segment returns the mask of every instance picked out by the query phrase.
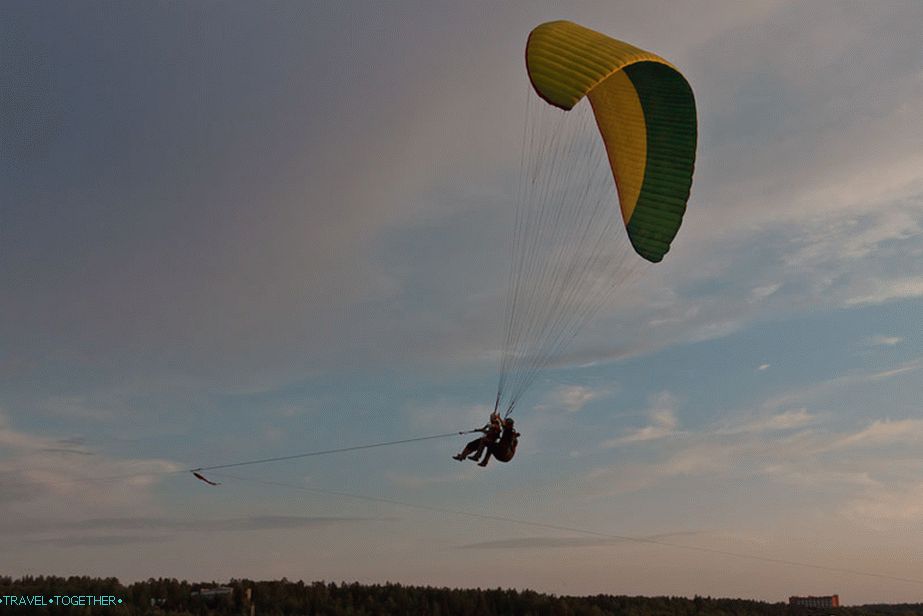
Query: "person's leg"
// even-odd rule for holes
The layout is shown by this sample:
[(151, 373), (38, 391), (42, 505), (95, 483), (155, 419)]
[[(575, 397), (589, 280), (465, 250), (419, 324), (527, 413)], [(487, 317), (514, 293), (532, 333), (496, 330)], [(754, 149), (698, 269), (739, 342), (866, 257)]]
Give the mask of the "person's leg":
[(467, 457), (469, 458), (467, 459), (475, 461), (479, 460), (483, 453), (486, 446), (489, 442), (487, 438), (483, 438), (478, 441), (478, 445), (474, 453)]
[(489, 460), (493, 452), (493, 444), (486, 446), (486, 452), (483, 459), (478, 465), (483, 467), (487, 465)]
[(482, 439), (478, 438), (468, 443), (462, 451), (453, 458), (460, 461), (468, 456), (478, 448), (480, 444)]

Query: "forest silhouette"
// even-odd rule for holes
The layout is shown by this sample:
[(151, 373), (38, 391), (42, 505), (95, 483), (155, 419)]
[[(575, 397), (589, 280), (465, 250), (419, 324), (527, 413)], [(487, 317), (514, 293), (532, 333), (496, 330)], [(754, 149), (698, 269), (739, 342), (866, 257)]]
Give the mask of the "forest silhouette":
[[(228, 583), (194, 583), (167, 578), (151, 579), (123, 585), (117, 578), (27, 576), (20, 578), (0, 577), (0, 596), (7, 599), (1, 611), (4, 615), (53, 616), (88, 616), (92, 615), (125, 616), (143, 615), (160, 616), (293, 616), (297, 615), (356, 616), (410, 615), (429, 616), (712, 616), (766, 616), (835, 614), (839, 616), (923, 616), (923, 604), (874, 605), (820, 609), (797, 608), (783, 603), (770, 603), (741, 599), (701, 597), (638, 597), (603, 595), (579, 597), (550, 595), (527, 590), (481, 589), (456, 589), (385, 584), (375, 584), (311, 582), (233, 580)], [(9, 597), (79, 596), (113, 596), (124, 601), (114, 606), (11, 606)], [(230, 589), (223, 596), (205, 596), (200, 592), (220, 586)]]

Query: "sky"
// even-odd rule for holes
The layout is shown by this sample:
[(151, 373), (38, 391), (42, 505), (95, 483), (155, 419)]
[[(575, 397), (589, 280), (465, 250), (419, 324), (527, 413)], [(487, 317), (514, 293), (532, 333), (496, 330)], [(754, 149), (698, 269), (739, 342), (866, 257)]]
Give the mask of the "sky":
[[(709, 595), (781, 601), (794, 594), (838, 594), (844, 603), (923, 601), (923, 411), (923, 39), (923, 5), (917, 2), (508, 2), (375, 3), (3, 3), (0, 22), (0, 195), (0, 538), (4, 573), (117, 576), (124, 581), (162, 576), (208, 581), (242, 577), (525, 588), (560, 594)], [(477, 428), (494, 402), (527, 85), (522, 52), (530, 29), (552, 19), (569, 19), (662, 55), (682, 70), (695, 92), (699, 121), (696, 170), (685, 222), (667, 258), (614, 298), (572, 343), (564, 359), (541, 376), (515, 413), (522, 441), (514, 463), (480, 468), (450, 460), (462, 437), (226, 470), (215, 489), (175, 470)]]

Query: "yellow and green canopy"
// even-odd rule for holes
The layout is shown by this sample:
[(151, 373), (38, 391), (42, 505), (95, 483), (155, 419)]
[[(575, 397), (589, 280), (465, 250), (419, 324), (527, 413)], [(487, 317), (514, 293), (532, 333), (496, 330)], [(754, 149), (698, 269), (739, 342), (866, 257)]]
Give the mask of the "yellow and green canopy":
[(661, 262), (680, 226), (689, 196), (694, 166), (697, 135), (696, 109), (692, 91), (688, 83), (675, 67), (659, 56), (568, 21), (555, 21), (540, 25), (531, 32), (526, 46), (526, 63), (529, 76), (536, 93), (551, 105), (568, 111), (584, 97), (588, 98), (606, 149), (619, 196), (620, 206), (630, 241), (639, 255), (651, 262)]

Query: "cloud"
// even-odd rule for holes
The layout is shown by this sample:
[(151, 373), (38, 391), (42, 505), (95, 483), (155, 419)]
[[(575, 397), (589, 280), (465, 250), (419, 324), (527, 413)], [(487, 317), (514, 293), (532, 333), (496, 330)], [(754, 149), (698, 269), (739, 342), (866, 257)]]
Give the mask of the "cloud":
[(59, 548), (72, 548), (124, 546), (126, 545), (158, 543), (168, 541), (172, 541), (174, 537), (167, 535), (155, 535), (151, 536), (132, 534), (130, 535), (115, 535), (72, 537), (51, 537), (22, 540), (26, 543), (36, 545), (48, 545)]
[(483, 473), (479, 472), (477, 468), (470, 468), (475, 465), (466, 464), (463, 470), (452, 473), (446, 473), (429, 475), (417, 473), (409, 473), (389, 472), (385, 473), (385, 478), (394, 485), (401, 488), (418, 489), (433, 485), (449, 483), (455, 483), (474, 480), (483, 477)]
[(895, 346), (901, 343), (904, 339), (898, 336), (892, 336), (876, 335), (865, 339), (865, 344), (868, 346)]
[(733, 467), (744, 451), (744, 446), (739, 444), (722, 444), (711, 442), (701, 442), (687, 447), (674, 454), (664, 462), (660, 471), (662, 477), (701, 476), (717, 476), (726, 474)]
[(44, 411), (55, 416), (72, 420), (86, 421), (109, 422), (119, 415), (120, 411), (124, 414), (124, 407), (120, 408), (113, 405), (106, 408), (84, 396), (51, 396), (45, 399), (42, 405)]
[(805, 408), (801, 408), (752, 418), (739, 423), (717, 429), (714, 433), (726, 435), (790, 430), (803, 427), (817, 422), (818, 418), (809, 412)]
[(53, 447), (49, 448), (44, 448), (40, 451), (51, 453), (56, 453), (72, 455), (77, 455), (90, 456), (97, 455), (93, 452), (79, 449), (69, 448), (58, 448)]
[(772, 416), (765, 420), (753, 422), (745, 427), (747, 431), (753, 432), (779, 430), (788, 430), (805, 426), (816, 421), (816, 417), (807, 411), (807, 409), (800, 409), (786, 411)]
[(56, 441), (60, 444), (68, 446), (82, 446), (86, 443), (87, 439), (81, 436), (74, 436), (72, 437), (61, 438)]
[[(54, 144), (62, 156), (82, 154), (89, 168), (103, 170), (124, 158), (152, 176), (113, 172), (112, 185), (98, 195), (68, 175), (47, 189), (60, 211), (99, 220), (99, 233), (125, 234), (124, 245), (98, 241), (91, 229), (64, 244), (57, 259), (27, 261), (29, 250), (17, 249), (29, 275), (45, 284), (20, 285), (25, 294), (12, 300), (11, 313), (22, 315), (24, 361), (35, 361), (28, 342), (50, 326), (56, 344), (87, 351), (107, 370), (168, 371), (179, 359), (203, 378), (236, 383), (290, 378), (343, 361), (485, 361), (494, 350), (511, 224), (498, 202), (510, 201), (519, 159), (522, 99), (512, 96), (472, 101), (472, 82), (482, 91), (509, 92), (527, 84), (511, 32), (525, 34), (544, 8), (495, 14), (476, 43), (427, 11), (410, 20), (384, 15), (394, 27), (363, 38), (335, 57), (361, 69), (346, 79), (320, 42), (288, 32), (261, 42), (245, 60), (231, 40), (202, 42), (219, 62), (203, 78), (193, 62), (158, 67), (162, 80), (223, 89), (235, 82), (237, 61), (272, 64), (272, 71), (252, 70), (260, 97), (230, 96), (143, 107), (135, 117), (119, 113), (119, 100), (147, 100), (153, 84), (127, 84), (113, 92), (112, 130), (135, 137), (130, 158), (75, 137)], [(587, 9), (601, 28), (626, 29), (662, 46), (685, 67), (701, 101), (701, 154), (688, 217), (678, 239), (666, 287), (720, 275), (766, 234), (799, 239), (826, 258), (856, 237), (849, 254), (867, 253), (896, 238), (911, 238), (913, 215), (893, 216), (894, 200), (913, 194), (918, 143), (911, 128), (920, 125), (918, 68), (896, 59), (913, 56), (912, 8), (872, 17), (859, 9), (838, 12), (832, 23), (818, 23), (805, 8), (767, 6), (703, 14), (675, 13), (704, 21), (667, 41), (645, 9), (617, 21), (603, 10)], [(584, 340), (585, 346), (625, 347), (636, 353), (737, 331), (788, 293), (788, 273), (779, 268), (779, 256), (793, 252), (780, 245), (757, 272), (733, 272), (737, 286), (716, 301), (680, 302), (678, 309), (632, 310), (630, 319), (676, 326), (628, 339)], [(63, 117), (95, 124), (94, 85), (110, 83), (105, 67), (90, 63), (75, 95), (84, 102)], [(27, 208), (43, 178), (38, 167), (32, 184), (23, 185), (24, 247), (42, 236), (44, 213)], [(870, 208), (886, 217), (865, 229), (844, 226), (839, 241), (819, 246), (820, 231)], [(887, 45), (868, 45), (868, 21), (894, 34)], [(621, 296), (605, 312), (616, 315), (628, 303), (649, 305), (651, 290), (634, 299)], [(322, 83), (337, 96), (319, 105), (307, 83)], [(127, 202), (152, 220), (141, 226), (114, 204)], [(308, 10), (292, 12), (290, 26), (322, 23)], [(182, 45), (171, 52), (194, 59), (203, 50)], [(859, 87), (844, 87), (859, 69), (866, 77)], [(174, 144), (181, 156), (162, 158), (164, 143)], [(56, 232), (67, 241), (70, 219), (64, 216)], [(278, 53), (282, 40), (307, 53)], [(452, 7), (453, 14), (477, 20), (472, 9)], [(209, 162), (189, 177), (189, 160)], [(119, 362), (125, 349), (145, 361)], [(152, 131), (135, 134), (135, 123), (160, 128)], [(434, 54), (418, 55), (422, 36)], [(162, 17), (154, 26), (170, 31), (171, 22)], [(261, 118), (261, 122), (239, 123), (239, 117)], [(127, 40), (128, 53), (144, 52)], [(213, 123), (200, 123), (205, 108)], [(92, 46), (90, 31), (79, 43)], [(81, 336), (93, 330), (92, 346)], [(816, 231), (805, 230), (815, 216)]]
[(674, 396), (668, 392), (662, 392), (651, 398), (650, 402), (651, 406), (646, 412), (652, 422), (650, 425), (631, 431), (627, 435), (605, 441), (600, 445), (604, 448), (609, 448), (626, 444), (661, 439), (673, 435), (678, 424), (676, 409), (678, 402)]
[(852, 500), (845, 505), (844, 515), (853, 519), (867, 522), (877, 528), (887, 528), (895, 522), (906, 523), (917, 523), (923, 516), (923, 483), (918, 483), (904, 489), (898, 490), (888, 490), (883, 487), (871, 490), (866, 494)]
[[(72, 513), (87, 510), (128, 507), (145, 504), (150, 496), (150, 488), (159, 482), (166, 474), (181, 470), (182, 465), (162, 459), (144, 459), (114, 458), (85, 446), (60, 446), (70, 444), (79, 445), (85, 442), (83, 437), (65, 437), (41, 436), (14, 429), (0, 412), (0, 443), (7, 455), (0, 463), (3, 488), (0, 492), (0, 505), (54, 498), (67, 498), (72, 505)], [(112, 490), (110, 477), (119, 477), (119, 490)]]
[[(772, 412), (762, 411), (744, 420), (731, 423), (719, 422), (682, 432), (682, 439), (669, 439), (649, 451), (656, 459), (643, 462), (627, 460), (591, 469), (582, 477), (581, 488), (591, 494), (622, 494), (651, 489), (671, 481), (681, 480), (707, 483), (733, 477), (735, 481), (786, 484), (823, 491), (829, 501), (822, 506), (832, 515), (838, 515), (838, 507), (856, 501), (866, 505), (849, 508), (856, 517), (860, 511), (872, 512), (867, 503), (875, 500), (869, 494), (888, 493), (892, 499), (918, 482), (919, 468), (915, 455), (923, 441), (923, 420), (912, 418), (894, 420), (885, 418), (872, 421), (852, 430), (837, 430), (832, 423), (821, 423), (822, 416), (803, 407)], [(803, 398), (848, 393), (851, 386), (891, 378), (917, 369), (920, 362), (913, 360), (893, 370), (852, 374), (769, 399), (761, 407), (768, 409)], [(650, 426), (613, 442), (617, 443), (629, 438), (643, 438), (657, 426)], [(913, 512), (916, 501), (907, 501), (906, 509)]]
[(476, 543), (459, 546), (463, 549), (546, 549), (596, 547), (613, 545), (622, 543), (626, 540), (592, 537), (525, 537)]
[(923, 444), (923, 419), (886, 420), (877, 420), (867, 427), (855, 433), (843, 436), (829, 444), (826, 449), (830, 450), (849, 449), (864, 447), (880, 447), (885, 445), (906, 444)]
[(857, 371), (814, 383), (787, 391), (769, 398), (761, 404), (762, 409), (772, 410), (793, 407), (802, 407), (809, 401), (814, 401), (836, 395), (841, 395), (871, 383), (880, 382), (901, 375), (913, 373), (923, 369), (923, 359), (913, 359), (901, 363), (893, 368), (887, 370), (867, 371)]
[(918, 359), (906, 362), (893, 369), (873, 373), (868, 376), (868, 380), (875, 381), (889, 378), (900, 375), (918, 371), (923, 367), (923, 361)]
[(773, 480), (810, 489), (816, 489), (824, 486), (828, 488), (836, 484), (864, 488), (879, 486), (882, 484), (875, 480), (868, 471), (841, 471), (833, 469), (804, 467), (800, 465), (792, 465), (780, 464), (766, 466), (761, 471), (764, 476)]
[[(465, 29), (446, 28), (436, 11), (410, 14), (398, 7), (376, 17), (374, 30), (342, 49), (321, 32), (305, 37), (305, 31), (360, 27), (355, 14), (306, 7), (283, 10), (290, 18), (277, 21), (251, 16), (274, 31), (242, 57), (234, 35), (172, 45), (169, 51), (185, 61), (163, 65), (154, 47), (124, 37), (125, 53), (100, 65), (70, 51), (95, 48), (97, 23), (90, 19), (65, 43), (55, 33), (64, 23), (48, 18), (40, 56), (53, 84), (63, 56), (74, 58), (72, 90), (60, 115), (50, 159), (78, 157), (87, 174), (71, 174), (65, 165), (28, 165), (11, 198), (23, 242), (5, 246), (4, 256), (21, 265), (5, 283), (19, 292), (3, 296), (1, 324), (18, 323), (7, 332), (24, 346), (26, 363), (55, 345), (87, 351), (106, 372), (141, 374), (190, 371), (209, 381), (244, 384), (252, 380), (297, 378), (311, 365), (374, 355), (392, 362), (397, 348), (426, 354), (435, 337), (444, 342), (443, 326), (473, 306), (466, 294), (498, 268), (475, 266), (469, 256), (505, 252), (486, 224), (465, 220), (477, 230), (454, 247), (473, 270), (466, 285), (449, 273), (448, 250), (433, 250), (428, 272), (441, 273), (440, 285), (407, 276), (400, 263), (419, 254), (432, 235), (428, 225), (452, 225), (487, 200), (472, 187), (460, 195), (454, 188), (493, 184), (497, 166), (515, 165), (516, 148), (484, 145), (517, 134), (507, 115), (519, 107), (470, 104), (470, 83), (507, 83), (505, 70), (522, 69), (513, 58), (487, 74), (480, 69), (507, 37), (501, 25), (483, 28), (481, 44), (473, 45)], [(125, 10), (125, 24), (144, 24), (169, 38), (176, 29), (170, 13)], [(112, 80), (128, 63), (151, 60), (151, 81)], [(99, 120), (97, 88), (108, 83), (107, 138), (92, 128)], [(57, 258), (30, 259), (27, 246), (41, 240), (58, 247)], [(28, 46), (10, 58), (25, 76), (37, 67)], [(50, 103), (30, 78), (17, 84), (43, 106)], [(41, 213), (29, 205), (39, 184), (49, 190)], [(214, 16), (235, 33), (243, 16)], [(392, 253), (391, 233), (404, 233), (401, 254)], [(158, 80), (163, 79), (186, 95), (166, 95)], [(222, 59), (202, 73), (201, 54)], [(482, 343), (490, 337), (471, 327), (466, 334)], [(241, 95), (241, 70), (248, 74), (249, 94)], [(322, 102), (315, 97), (318, 84), (333, 95)], [(472, 9), (443, 6), (461, 19)], [(435, 298), (417, 296), (422, 289), (436, 289)], [(94, 221), (74, 232), (75, 220)], [(202, 98), (203, 90), (228, 94)], [(134, 108), (123, 102), (149, 100)], [(39, 223), (53, 210), (52, 223)]]
[(844, 303), (849, 306), (857, 306), (883, 303), (894, 300), (923, 297), (923, 279), (916, 277), (905, 277), (880, 280), (870, 284), (870, 288), (863, 294), (847, 298)]
[[(427, 12), (406, 23), (394, 15), (390, 34), (362, 38), (345, 53), (361, 71), (348, 79), (319, 53), (275, 53), (280, 40), (321, 52), (309, 37), (261, 41), (246, 65), (272, 60), (273, 71), (253, 71), (261, 97), (222, 97), (208, 104), (208, 133), (199, 119), (206, 101), (139, 109), (137, 118), (112, 113), (113, 129), (132, 136), (134, 168), (150, 169), (150, 178), (114, 171), (111, 185), (99, 196), (74, 177), (40, 178), (23, 187), (24, 247), (48, 235), (31, 188), (55, 179), (49, 198), (62, 211), (100, 222), (63, 245), (56, 259), (28, 260), (28, 249), (14, 251), (37, 284), (20, 284), (25, 293), (7, 300), (19, 347), (10, 350), (39, 369), (49, 364), (34, 340), (83, 353), (104, 373), (186, 373), (240, 387), (298, 379), (305, 374), (359, 361), (381, 367), (397, 361), (437, 366), (493, 362), (508, 265), (509, 207), (518, 168), (522, 104), (517, 96), (471, 101), (471, 83), (488, 92), (527, 86), (511, 32), (525, 33), (544, 9), (497, 14), (476, 44)], [(690, 210), (671, 257), (600, 312), (608, 321), (577, 340), (568, 359), (583, 364), (655, 351), (674, 344), (729, 335), (760, 319), (815, 309), (818, 302), (867, 301), (881, 292), (852, 281), (849, 294), (829, 295), (819, 282), (843, 274), (810, 267), (793, 275), (792, 265), (824, 262), (835, 268), (838, 255), (863, 255), (883, 271), (876, 251), (893, 241), (911, 243), (915, 237), (913, 197), (920, 166), (912, 127), (920, 125), (918, 68), (894, 59), (913, 56), (912, 9), (871, 17), (859, 9), (838, 12), (833, 25), (806, 18), (808, 9), (767, 6), (686, 16), (706, 20), (666, 42), (645, 9), (618, 21), (602, 10), (586, 9), (600, 28), (628, 28), (669, 51), (684, 67), (701, 99), (701, 148)], [(224, 41), (208, 41), (213, 57), (225, 58), (204, 78), (188, 73), (196, 63), (177, 63), (174, 76), (220, 89), (235, 81), (236, 46)], [(86, 65), (86, 81), (77, 89), (88, 101), (67, 114), (68, 121), (94, 120), (93, 84), (109, 83), (103, 66)], [(101, 170), (119, 156), (75, 138), (54, 144), (62, 156), (79, 152), (90, 167)], [(299, 123), (312, 89), (283, 75), (305, 75), (339, 93)], [(869, 20), (895, 34), (888, 45), (868, 45), (865, 23)], [(60, 409), (70, 415), (108, 412), (71, 398)], [(146, 100), (147, 84), (127, 85), (113, 100)], [(119, 206), (126, 194), (150, 224), (135, 225)], [(162, 129), (164, 141), (132, 132), (137, 120)], [(689, 293), (688, 285), (720, 281), (713, 294)], [(421, 35), (431, 42), (435, 56), (413, 54)], [(843, 86), (858, 69), (866, 72), (860, 88)], [(163, 161), (164, 142), (175, 144), (182, 155)], [(440, 28), (414, 28), (414, 37), (401, 36), (421, 18)], [(67, 241), (74, 219), (63, 218), (57, 234)], [(116, 245), (95, 236), (92, 229), (126, 238)], [(291, 25), (311, 21), (312, 11), (294, 12)], [(195, 58), (200, 51), (182, 46), (171, 53)], [(210, 162), (189, 177), (189, 160)], [(800, 53), (776, 53), (780, 39)], [(673, 302), (656, 301), (661, 288), (671, 293)], [(613, 319), (623, 320), (624, 337), (610, 326)], [(873, 280), (879, 272), (857, 272), (857, 278)], [(239, 123), (239, 117), (262, 118), (261, 122)], [(475, 19), (467, 8), (450, 9)], [(830, 37), (831, 28), (850, 36)]]
[(549, 394), (547, 402), (536, 406), (537, 410), (553, 410), (563, 408), (569, 412), (575, 412), (579, 411), (592, 401), (604, 398), (611, 393), (611, 389), (602, 387), (592, 387), (584, 385), (560, 385)]
[(674, 531), (628, 539), (622, 539), (615, 537), (524, 537), (475, 543), (459, 546), (462, 549), (548, 549), (569, 548), (602, 547), (623, 544), (627, 542), (647, 541), (654, 542), (675, 537), (700, 535), (700, 531)]
[[(333, 516), (287, 516), (266, 515), (234, 518), (205, 518), (187, 519), (164, 517), (100, 518), (71, 521), (49, 520), (32, 520), (0, 525), (0, 533), (24, 538), (28, 543), (47, 544), (63, 547), (108, 546), (171, 540), (179, 533), (251, 532), (317, 529), (333, 525), (366, 522), (374, 519)], [(131, 534), (123, 534), (127, 530)]]
[(753, 288), (750, 293), (750, 302), (756, 302), (765, 299), (777, 292), (782, 286), (780, 283), (776, 283)]

